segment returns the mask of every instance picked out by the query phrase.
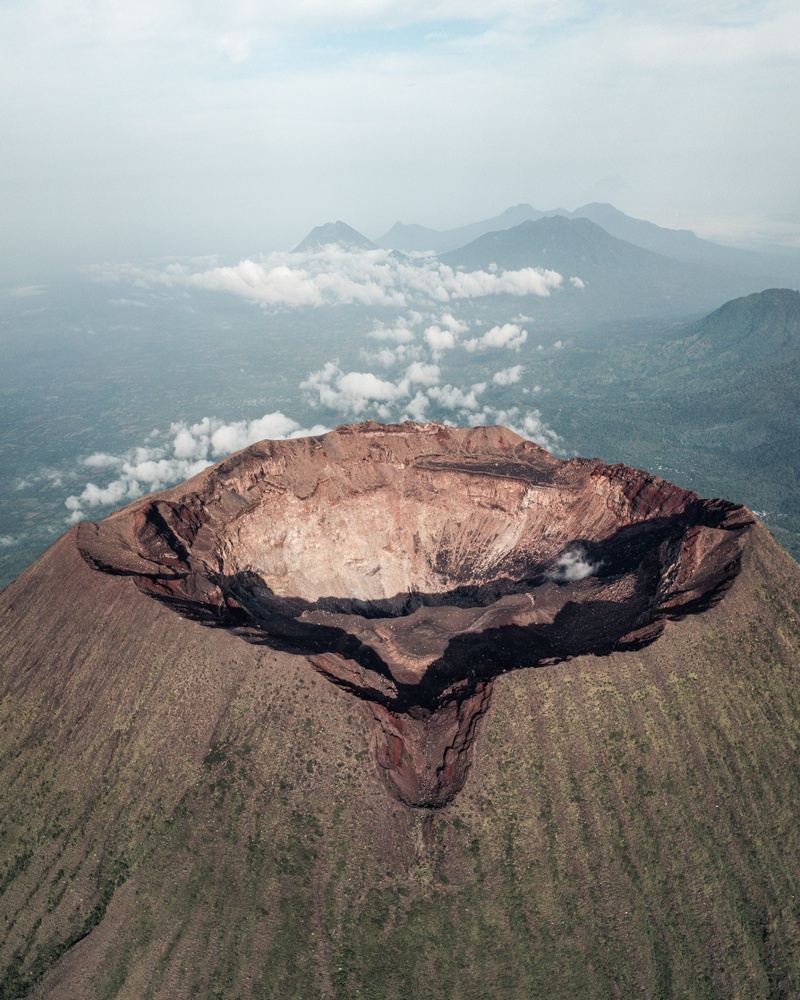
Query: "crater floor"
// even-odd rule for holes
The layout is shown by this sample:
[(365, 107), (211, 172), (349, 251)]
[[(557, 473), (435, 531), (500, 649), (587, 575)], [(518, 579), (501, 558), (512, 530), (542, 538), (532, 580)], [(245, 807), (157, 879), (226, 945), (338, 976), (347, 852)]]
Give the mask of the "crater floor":
[(97, 570), (131, 576), (140, 590), (204, 625), (232, 630), (246, 640), (306, 656), (316, 668), (363, 702), (374, 721), (374, 754), (391, 791), (410, 806), (442, 806), (464, 785), (477, 723), (489, 704), (493, 678), (507, 670), (555, 663), (573, 656), (637, 648), (658, 638), (667, 620), (702, 612), (721, 597), (736, 575), (751, 515), (745, 508), (720, 500), (707, 500), (639, 470), (585, 459), (560, 460), (504, 428), (454, 428), (432, 423), (388, 426), (369, 423), (340, 428), (321, 437), (257, 443), (176, 488), (137, 501), (98, 524), (82, 523), (78, 537), (83, 557)]

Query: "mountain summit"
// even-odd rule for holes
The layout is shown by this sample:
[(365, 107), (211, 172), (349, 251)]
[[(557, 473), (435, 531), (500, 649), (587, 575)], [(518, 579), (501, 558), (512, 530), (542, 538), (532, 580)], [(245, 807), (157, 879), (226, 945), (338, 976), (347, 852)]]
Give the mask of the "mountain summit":
[(342, 220), (323, 224), (312, 229), (300, 243), (294, 248), (293, 252), (306, 252), (318, 250), (326, 246), (335, 244), (348, 249), (365, 250), (376, 249), (376, 245), (367, 238)]
[(78, 997), (491, 997), (691, 996), (701, 981), (708, 996), (795, 995), (800, 988), (798, 876), (800, 778), (797, 769), (800, 571), (743, 506), (701, 498), (647, 473), (590, 459), (560, 460), (503, 428), (361, 424), (313, 438), (255, 444), (177, 487), (140, 499), (100, 522), (76, 525), (0, 595), (0, 920), (0, 996)]

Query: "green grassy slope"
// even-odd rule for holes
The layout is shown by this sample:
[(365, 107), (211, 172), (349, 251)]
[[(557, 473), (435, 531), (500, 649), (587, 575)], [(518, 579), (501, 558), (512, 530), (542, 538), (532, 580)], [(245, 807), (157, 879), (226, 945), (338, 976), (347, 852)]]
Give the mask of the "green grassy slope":
[(665, 637), (641, 653), (584, 659), (500, 677), (479, 737), (467, 787), (446, 810), (432, 814), (405, 809), (387, 795), (369, 756), (366, 717), (355, 702), (314, 674), (305, 661), (254, 647), (182, 620), (140, 595), (127, 581), (92, 573), (81, 563), (69, 534), (0, 597), (2, 668), (0, 847), (0, 996), (167, 998), (186, 997), (418, 998), (791, 997), (800, 993), (800, 773), (796, 767), (800, 727), (800, 571), (761, 527), (754, 532), (742, 574), (722, 604), (706, 614), (669, 625)]

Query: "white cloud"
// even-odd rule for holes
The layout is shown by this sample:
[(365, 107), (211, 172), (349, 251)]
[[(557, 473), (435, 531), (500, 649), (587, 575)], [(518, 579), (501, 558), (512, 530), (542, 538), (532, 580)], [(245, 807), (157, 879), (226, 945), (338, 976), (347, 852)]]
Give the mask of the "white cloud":
[(495, 273), (481, 270), (469, 272), (465, 271), (452, 272), (450, 268), (440, 264), (442, 284), (448, 291), (451, 298), (475, 298), (498, 294), (504, 294), (524, 296), (533, 295), (544, 297), (549, 296), (551, 291), (560, 287), (563, 280), (561, 275), (551, 270), (543, 270), (529, 267), (514, 271), (500, 271)]
[[(165, 283), (228, 292), (268, 306), (303, 307), (316, 307), (328, 304), (358, 304), (370, 306), (403, 306), (407, 303), (404, 294), (391, 286), (377, 281), (372, 269), (368, 267), (353, 275), (343, 268), (311, 272), (302, 267), (292, 267), (285, 264), (270, 265), (246, 259), (235, 266), (222, 267), (186, 274), (179, 265), (174, 265), (172, 274), (166, 276)], [(331, 255), (338, 252), (335, 247), (329, 249)]]
[(9, 548), (17, 544), (18, 540), (16, 537), (8, 534), (0, 535), (0, 548)]
[(388, 326), (381, 322), (376, 322), (372, 330), (368, 332), (367, 336), (373, 339), (381, 341), (389, 341), (399, 344), (407, 344), (415, 340), (414, 326), (418, 324), (420, 317), (418, 313), (410, 313), (408, 317), (399, 316), (392, 326)]
[(199, 460), (208, 454), (209, 441), (207, 433), (201, 437), (185, 426), (178, 426), (173, 441), (173, 450), (175, 458), (182, 460)]
[[(140, 495), (143, 491), (139, 481), (125, 478), (113, 481), (104, 487), (100, 487), (93, 483), (88, 483), (80, 494), (69, 496), (65, 502), (66, 507), (75, 515), (80, 515), (83, 506), (91, 507), (116, 505), (124, 499), (131, 499)], [(158, 488), (161, 484), (161, 480), (154, 480), (154, 488)]]
[(406, 404), (404, 418), (409, 418), (416, 421), (424, 421), (426, 417), (429, 401), (426, 395), (421, 391), (417, 391), (416, 395)]
[(240, 450), (257, 441), (268, 439), (281, 439), (296, 436), (301, 429), (298, 423), (280, 412), (274, 412), (250, 421), (243, 420), (220, 426), (211, 432), (211, 452), (216, 456), (227, 454)]
[(481, 406), (477, 398), (485, 389), (485, 383), (477, 383), (467, 391), (449, 384), (442, 386), (431, 387), (428, 391), (429, 398), (439, 404), (442, 408), (454, 410), (474, 410)]
[(402, 363), (407, 364), (422, 357), (422, 350), (419, 344), (399, 344), (393, 348), (384, 347), (376, 351), (360, 350), (360, 358), (370, 364), (376, 364), (384, 368), (390, 368)]
[(419, 384), (429, 386), (437, 385), (441, 379), (441, 372), (440, 367), (436, 364), (429, 364), (421, 362), (415, 362), (410, 365), (406, 371), (406, 376), (411, 384)]
[(424, 337), (428, 346), (436, 357), (440, 356), (443, 352), (454, 348), (456, 343), (456, 335), (451, 329), (444, 329), (438, 325), (434, 324), (425, 329)]
[(527, 339), (528, 333), (517, 324), (513, 323), (508, 323), (498, 326), (494, 326), (479, 338), (473, 338), (463, 342), (464, 349), (471, 352), (480, 351), (494, 348), (518, 351)]
[(83, 459), (82, 464), (90, 468), (103, 469), (114, 467), (122, 463), (120, 458), (105, 452), (95, 452)]
[(408, 364), (421, 358), (422, 354), (421, 346), (415, 343), (416, 335), (414, 328), (421, 322), (422, 317), (417, 311), (412, 311), (400, 316), (390, 324), (379, 321), (375, 322), (372, 329), (367, 332), (367, 337), (378, 342), (392, 343), (393, 347), (385, 346), (373, 351), (362, 348), (359, 355), (369, 364), (376, 364), (384, 368), (390, 368), (402, 363)]
[(580, 290), (585, 288), (586, 286), (585, 282), (581, 278), (577, 276), (573, 276), (569, 279), (571, 285), (575, 288)]
[(508, 386), (519, 382), (523, 371), (523, 365), (517, 365), (501, 370), (493, 374), (492, 379), (493, 383), (500, 386)]
[(535, 409), (526, 413), (522, 419), (521, 424), (516, 428), (521, 435), (539, 444), (543, 447), (550, 449), (556, 448), (561, 438), (545, 423), (539, 410)]
[(396, 383), (382, 379), (370, 372), (343, 372), (335, 362), (327, 362), (322, 369), (312, 373), (299, 385), (309, 405), (326, 407), (337, 412), (359, 416), (372, 405), (375, 415), (381, 419), (388, 419), (391, 413), (389, 405), (409, 395), (410, 382), (407, 377)]
[(449, 312), (443, 312), (437, 322), (427, 327), (424, 332), (424, 339), (426, 344), (436, 360), (446, 351), (451, 350), (456, 346), (459, 336), (469, 330), (469, 324), (456, 318)]
[[(411, 412), (410, 408), (422, 413), (427, 405), (423, 392), (417, 390), (414, 400), (410, 399), (415, 386), (427, 387), (431, 394), (438, 391), (438, 384), (441, 380), (441, 370), (438, 364), (419, 361), (414, 361), (409, 365), (401, 378), (396, 381), (385, 380), (370, 372), (344, 372), (336, 362), (328, 362), (318, 371), (310, 373), (300, 386), (309, 405), (327, 408), (339, 413), (355, 416), (370, 415), (382, 420), (394, 419), (402, 406), (406, 412)], [(451, 387), (446, 387), (453, 392), (462, 392)]]
[[(398, 256), (381, 249), (359, 251), (332, 245), (308, 253), (273, 253), (259, 260), (245, 259), (234, 265), (205, 267), (189, 260), (144, 267), (129, 264), (92, 266), (85, 271), (96, 280), (129, 284), (141, 288), (195, 288), (232, 294), (271, 308), (297, 308), (341, 304), (406, 308), (411, 302), (438, 303), (503, 294), (547, 296), (564, 283), (561, 275), (553, 271), (527, 267), (516, 271), (457, 271), (428, 255)], [(377, 325), (371, 334), (377, 338), (409, 343), (416, 310), (392, 328)], [(457, 336), (462, 325), (447, 313), (439, 324)]]
[(347, 396), (362, 397), (372, 400), (385, 401), (394, 400), (406, 393), (405, 385), (399, 385), (379, 378), (372, 373), (354, 371), (343, 374), (338, 380), (338, 389)]
[(439, 319), (439, 323), (443, 328), (451, 331), (457, 335), (466, 332), (469, 328), (469, 324), (454, 317), (452, 313), (448, 312), (444, 312)]

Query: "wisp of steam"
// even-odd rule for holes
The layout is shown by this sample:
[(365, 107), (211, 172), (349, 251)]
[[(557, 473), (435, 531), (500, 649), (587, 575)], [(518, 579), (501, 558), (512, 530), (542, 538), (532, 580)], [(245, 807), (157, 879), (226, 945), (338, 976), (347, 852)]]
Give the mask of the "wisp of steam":
[(581, 546), (574, 546), (565, 550), (559, 557), (555, 569), (548, 574), (551, 580), (561, 583), (579, 581), (595, 574), (601, 566), (601, 562), (593, 563), (588, 559), (585, 549)]

